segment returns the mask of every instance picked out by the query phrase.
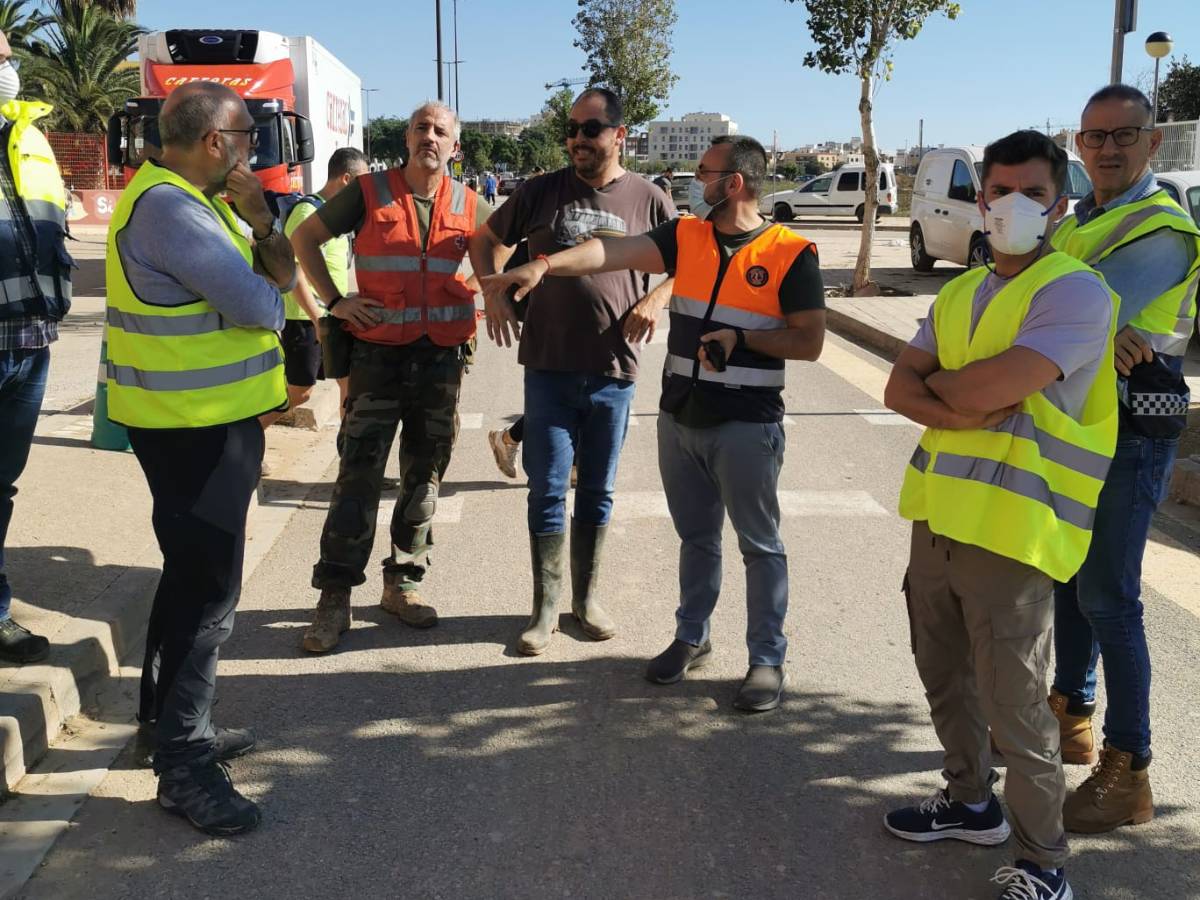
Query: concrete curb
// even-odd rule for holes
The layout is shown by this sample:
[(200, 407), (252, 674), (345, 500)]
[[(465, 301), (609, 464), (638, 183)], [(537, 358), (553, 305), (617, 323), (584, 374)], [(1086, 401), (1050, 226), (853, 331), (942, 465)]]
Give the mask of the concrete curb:
[(1193, 456), (1185, 459), (1178, 459), (1175, 465), (1169, 493), (1170, 500), (1195, 507), (1200, 507), (1200, 457)]
[(842, 311), (831, 307), (827, 309), (827, 323), (830, 329), (841, 336), (862, 344), (883, 356), (889, 361), (894, 361), (908, 342)]

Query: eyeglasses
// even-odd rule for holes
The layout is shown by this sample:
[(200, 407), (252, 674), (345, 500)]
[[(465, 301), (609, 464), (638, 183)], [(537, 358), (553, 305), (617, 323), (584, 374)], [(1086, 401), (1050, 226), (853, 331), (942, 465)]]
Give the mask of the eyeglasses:
[(1105, 144), (1108, 136), (1112, 136), (1114, 144), (1119, 147), (1128, 147), (1137, 143), (1142, 132), (1154, 131), (1156, 129), (1147, 126), (1139, 127), (1130, 126), (1107, 131), (1098, 129), (1092, 129), (1079, 132), (1079, 136), (1083, 146), (1092, 149), (1101, 149)]
[(604, 130), (619, 128), (620, 125), (603, 122), (597, 119), (589, 119), (582, 123), (572, 120), (568, 120), (565, 130), (567, 138), (574, 138), (581, 130), (585, 137), (593, 139), (599, 136)]
[(252, 126), (246, 129), (217, 129), (220, 133), (243, 134), (248, 136), (249, 144), (251, 149), (257, 148), (259, 141), (259, 133), (258, 126)]

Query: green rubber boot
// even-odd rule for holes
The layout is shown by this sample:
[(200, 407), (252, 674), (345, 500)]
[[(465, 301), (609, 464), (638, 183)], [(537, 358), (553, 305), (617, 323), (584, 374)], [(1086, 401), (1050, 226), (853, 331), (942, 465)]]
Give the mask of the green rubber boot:
[(561, 592), (563, 575), (562, 556), (565, 535), (561, 533), (539, 535), (530, 534), (533, 581), (533, 609), (530, 621), (519, 637), (518, 653), (530, 656), (540, 655), (548, 648), (553, 634), (558, 628), (557, 604)]

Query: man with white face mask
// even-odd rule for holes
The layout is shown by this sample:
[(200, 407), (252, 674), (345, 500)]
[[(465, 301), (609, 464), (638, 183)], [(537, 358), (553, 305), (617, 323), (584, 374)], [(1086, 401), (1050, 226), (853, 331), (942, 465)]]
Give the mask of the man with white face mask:
[[(1040, 133), (1022, 130), (991, 144), (984, 153), (980, 206), (995, 266), (972, 269), (943, 287), (917, 335), (896, 361), (884, 397), (888, 407), (927, 427), (905, 473), (899, 513), (913, 522), (910, 560), (905, 582), (912, 648), (944, 755), (945, 786), (921, 804), (888, 813), (884, 826), (899, 838), (920, 842), (951, 838), (981, 845), (999, 844), (1015, 833), (1017, 865), (996, 872), (1003, 900), (1068, 900), (1072, 895), (1062, 867), (1068, 854), (1062, 815), (1065, 788), (1056, 721), (1045, 699), (1055, 583), (1076, 573), (1088, 551), (1093, 517), (1116, 442), (1116, 387), (1110, 371), (1117, 300), (1093, 269), (1050, 247), (1046, 231), (1065, 210), (1066, 153)], [(995, 796), (988, 727), (1008, 765), (1005, 791), (1012, 820), (1011, 830)]]
[(788, 602), (787, 558), (779, 532), (778, 484), (785, 444), (782, 422), (785, 360), (816, 360), (822, 348), (825, 323), (824, 297), (816, 246), (789, 228), (762, 219), (756, 197), (766, 174), (766, 152), (752, 137), (718, 137), (703, 156), (690, 187), (692, 216), (670, 221), (636, 237), (594, 240), (484, 281), (486, 292), (499, 297), (514, 283), (521, 297), (548, 275), (562, 277), (625, 269), (675, 274), (658, 430), (659, 464), (670, 513), (681, 541), (679, 571), (680, 597), (674, 641), (647, 666), (647, 679), (659, 684), (674, 684), (710, 658), (709, 623), (722, 585), (721, 531), (728, 512), (746, 567), (749, 669), (733, 705), (753, 713), (776, 708), (782, 699), (787, 641), (783, 629)]
[(0, 501), (0, 660), (18, 664), (40, 661), (48, 654), (48, 640), (19, 625), (10, 614), (12, 591), (5, 576), (3, 548), (12, 514), (15, 483), (25, 467), (43, 398), (49, 366), (49, 345), (57, 339), (58, 323), (70, 309), (72, 261), (64, 246), (66, 222), (66, 192), (49, 144), (33, 122), (52, 111), (48, 104), (15, 100), (21, 83), (6, 37), (0, 31), (0, 141), (6, 150), (0, 165), (0, 263)]

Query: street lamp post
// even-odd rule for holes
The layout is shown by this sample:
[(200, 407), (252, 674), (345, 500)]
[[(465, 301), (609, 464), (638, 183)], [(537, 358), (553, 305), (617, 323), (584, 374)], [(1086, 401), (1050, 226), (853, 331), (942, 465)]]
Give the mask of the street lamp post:
[(1155, 65), (1153, 95), (1153, 102), (1154, 118), (1152, 124), (1157, 126), (1158, 120), (1159, 100), (1158, 96), (1159, 76), (1159, 70), (1161, 59), (1169, 55), (1173, 47), (1173, 42), (1169, 34), (1160, 31), (1150, 34), (1145, 43), (1145, 47), (1148, 54), (1155, 59)]
[(366, 128), (364, 129), (365, 143), (365, 154), (369, 164), (371, 160), (370, 138), (371, 122), (369, 111), (370, 94), (376, 92), (381, 89), (369, 88), (362, 88), (361, 90), (364, 96), (364, 104), (365, 106), (364, 115), (366, 122)]

